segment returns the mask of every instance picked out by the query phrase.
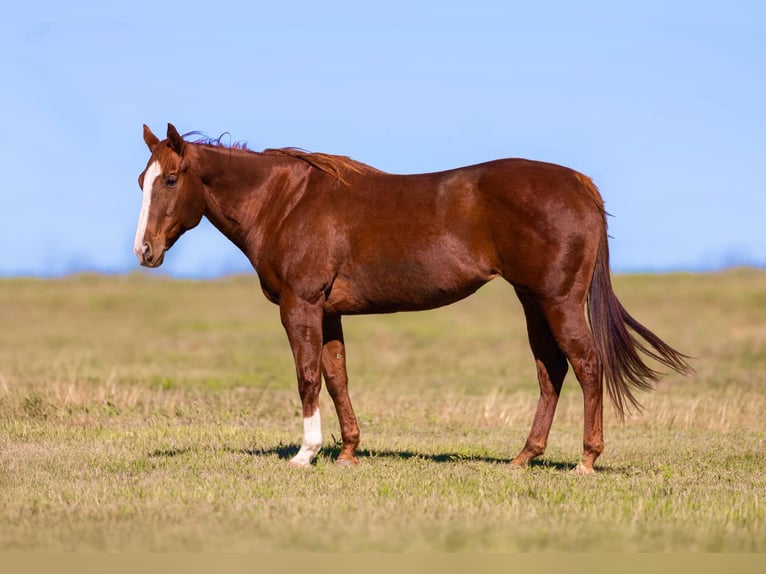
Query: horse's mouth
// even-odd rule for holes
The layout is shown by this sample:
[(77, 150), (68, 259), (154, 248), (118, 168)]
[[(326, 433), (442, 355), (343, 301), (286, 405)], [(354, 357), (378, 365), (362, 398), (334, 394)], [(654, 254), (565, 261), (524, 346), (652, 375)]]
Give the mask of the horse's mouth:
[(158, 258), (153, 258), (149, 260), (142, 259), (140, 263), (142, 266), (150, 268), (156, 268), (162, 265), (163, 261), (164, 263), (165, 252), (163, 251)]

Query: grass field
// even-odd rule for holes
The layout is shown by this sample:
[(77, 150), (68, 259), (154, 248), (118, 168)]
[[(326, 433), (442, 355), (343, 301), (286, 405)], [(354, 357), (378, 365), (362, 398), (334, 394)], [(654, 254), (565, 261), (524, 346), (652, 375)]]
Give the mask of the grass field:
[(457, 305), (431, 312), (345, 319), (352, 396), (362, 430), (361, 464), (355, 469), (334, 467), (339, 429), (328, 396), (322, 395), (325, 447), (311, 470), (291, 469), (286, 462), (298, 450), (302, 425), (292, 361), (276, 308), (264, 300), (255, 277), (234, 277), (216, 281), (175, 281), (143, 274), (117, 277), (79, 276), (58, 280), (0, 279), (0, 550), (91, 551), (695, 551), (766, 552), (766, 271), (736, 270), (713, 274), (636, 275), (615, 277), (615, 290), (628, 310), (668, 342), (694, 357), (695, 376), (667, 375), (654, 393), (642, 396), (647, 412), (620, 423), (608, 405), (605, 418), (606, 450), (593, 477), (576, 477), (571, 472), (581, 453), (582, 414), (580, 389), (568, 374), (546, 455), (526, 471), (511, 471), (506, 463), (522, 447), (537, 401), (537, 386), (520, 307), (508, 285), (497, 281)]

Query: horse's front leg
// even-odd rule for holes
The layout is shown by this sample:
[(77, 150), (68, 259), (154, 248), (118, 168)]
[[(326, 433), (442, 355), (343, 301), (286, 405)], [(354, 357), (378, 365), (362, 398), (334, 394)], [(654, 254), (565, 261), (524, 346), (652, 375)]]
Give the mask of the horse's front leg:
[(309, 466), (321, 448), (322, 444), (321, 420), (318, 403), (321, 381), (320, 363), (322, 351), (322, 332), (323, 300), (311, 303), (291, 294), (283, 294), (280, 300), (280, 315), (290, 343), (294, 358), (299, 390), (302, 406), (304, 431), (300, 449), (296, 456), (291, 459), (290, 464), (297, 467), (305, 467)]
[(335, 465), (354, 465), (358, 464), (355, 454), (358, 446), (360, 433), (354, 411), (348, 393), (348, 379), (346, 367), (346, 355), (340, 316), (334, 315), (324, 317), (323, 328), (323, 351), (321, 365), (327, 389), (334, 403), (340, 426), (342, 441), (342, 448)]

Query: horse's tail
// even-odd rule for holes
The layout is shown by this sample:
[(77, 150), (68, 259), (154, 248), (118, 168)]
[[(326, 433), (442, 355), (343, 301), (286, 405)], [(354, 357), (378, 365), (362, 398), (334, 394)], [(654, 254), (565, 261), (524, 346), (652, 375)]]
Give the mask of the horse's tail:
[(640, 412), (643, 407), (633, 394), (632, 389), (652, 390), (661, 373), (646, 364), (640, 352), (679, 373), (688, 374), (694, 371), (687, 362), (688, 357), (671, 347), (630, 315), (620, 303), (613, 290), (610, 276), (608, 242), (605, 222), (602, 232), (595, 268), (588, 295), (588, 316), (608, 393), (620, 417), (624, 418), (625, 412), (631, 407)]

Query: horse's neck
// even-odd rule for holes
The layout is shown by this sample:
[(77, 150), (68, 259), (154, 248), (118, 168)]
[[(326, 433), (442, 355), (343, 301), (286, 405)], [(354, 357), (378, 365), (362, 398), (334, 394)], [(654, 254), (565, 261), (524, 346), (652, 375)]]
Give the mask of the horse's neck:
[(203, 148), (200, 158), (202, 170), (201, 174), (206, 187), (206, 207), (205, 216), (255, 264), (266, 228), (270, 226), (276, 204), (284, 205), (286, 198), (296, 197), (297, 181), (284, 166), (284, 161), (258, 154), (224, 148)]

